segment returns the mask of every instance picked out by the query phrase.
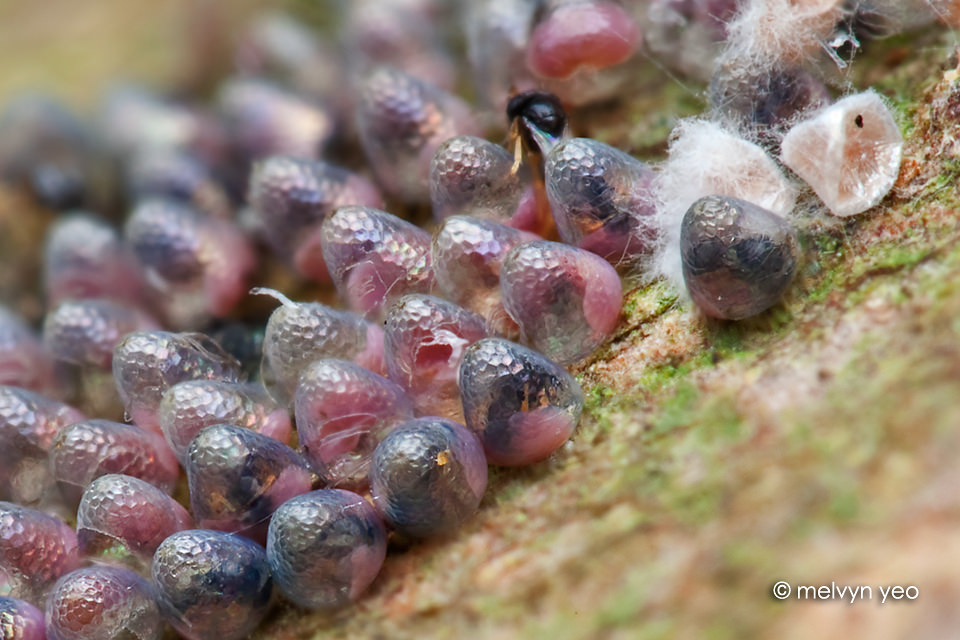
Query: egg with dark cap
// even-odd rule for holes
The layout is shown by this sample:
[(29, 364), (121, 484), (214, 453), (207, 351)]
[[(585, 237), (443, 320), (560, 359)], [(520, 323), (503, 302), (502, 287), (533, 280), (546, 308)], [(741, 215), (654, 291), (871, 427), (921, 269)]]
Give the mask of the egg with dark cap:
[(273, 582), (264, 549), (255, 542), (233, 534), (207, 530), (186, 530), (171, 535), (160, 546), (154, 555), (152, 577), (157, 589), (157, 602), (164, 617), (177, 631), (190, 640), (238, 640), (249, 635), (267, 613), (273, 590)]
[(684, 278), (693, 301), (708, 315), (716, 318), (737, 320), (758, 314), (778, 302), (792, 279), (799, 260), (799, 244), (795, 230), (784, 219), (761, 207), (739, 199), (721, 196), (707, 196), (695, 202), (686, 213), (681, 228), (681, 249)]

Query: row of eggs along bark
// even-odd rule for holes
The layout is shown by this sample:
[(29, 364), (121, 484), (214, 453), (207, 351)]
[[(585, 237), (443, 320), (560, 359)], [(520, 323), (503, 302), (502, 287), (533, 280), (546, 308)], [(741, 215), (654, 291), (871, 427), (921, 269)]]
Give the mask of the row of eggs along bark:
[[(264, 539), (264, 519), (280, 503), (315, 486), (317, 479), (292, 450), (254, 430), (224, 424), (201, 430), (184, 453), (183, 446), (198, 427), (198, 415), (209, 402), (212, 422), (249, 420), (269, 400), (252, 389), (223, 389), (238, 377), (231, 360), (214, 353), (217, 346), (200, 336), (137, 330), (122, 337), (112, 357), (113, 376), (126, 408), (137, 427), (101, 420), (72, 421), (80, 416), (49, 399), (7, 386), (7, 416), (21, 419), (22, 433), (35, 436), (32, 450), (11, 450), (10, 491), (37, 490), (17, 472), (35, 472), (47, 438), (53, 433), (51, 467), (68, 500), (89, 484), (81, 499), (78, 531), (90, 546), (140, 548), (143, 522), (183, 524), (183, 514), (172, 501), (164, 502), (135, 486), (124, 476), (96, 476), (122, 461), (122, 470), (139, 474), (168, 489), (172, 486), (170, 459), (156, 435), (140, 428), (159, 427), (174, 452), (187, 466), (194, 516), (205, 525), (233, 529)], [(382, 415), (372, 416), (376, 430), (408, 418), (373, 449), (372, 489), (379, 511), (395, 529), (416, 536), (447, 531), (474, 512), (487, 482), (483, 442), (458, 423), (440, 418), (409, 419), (416, 407), (401, 386), (349, 361), (322, 360), (309, 365), (302, 378), (314, 384), (304, 406), (332, 408), (318, 399), (318, 388), (332, 377), (348, 386), (331, 391), (348, 415), (320, 418), (320, 430), (332, 423), (332, 433), (322, 433), (313, 449), (328, 473), (350, 472), (344, 483), (362, 483), (350, 454), (366, 466), (376, 439), (368, 424), (357, 428), (357, 393), (385, 398)], [(389, 313), (386, 331), (356, 315), (311, 304), (284, 302), (265, 340), (265, 360), (276, 379), (283, 379), (291, 367), (305, 364), (304, 347), (337, 356), (337, 346), (375, 369), (422, 367), (420, 379), (434, 380), (441, 401), (449, 406), (461, 357), (469, 344), (490, 333), (484, 318), (427, 294), (402, 297), (394, 323)], [(503, 464), (522, 464), (542, 459), (567, 439), (578, 421), (583, 398), (577, 384), (563, 368), (533, 351), (501, 339), (489, 338), (467, 348), (460, 385), (471, 393), (463, 399), (471, 422), (486, 421), (480, 431), (491, 458)], [(94, 300), (64, 302), (47, 321), (45, 335), (49, 344), (65, 343), (83, 366), (104, 368), (104, 345), (144, 319), (115, 303)], [(605, 273), (593, 303), (617, 319), (621, 294), (616, 274), (602, 259), (556, 243), (534, 243), (535, 256), (559, 255), (545, 265), (557, 280), (556, 290), (574, 295), (553, 312), (558, 319), (570, 311), (574, 323), (597, 314), (583, 300), (597, 268)], [(305, 602), (306, 594), (330, 591), (329, 576), (302, 584), (300, 557), (287, 561), (288, 591), (306, 606), (332, 606), (357, 595), (375, 575), (385, 548), (385, 534), (368, 542), (382, 551), (346, 550), (364, 555), (368, 565), (358, 578), (350, 570), (333, 595)], [(184, 634), (203, 636), (206, 600), (162, 593), (157, 601)], [(282, 439), (289, 434), (289, 419), (263, 409), (256, 427)], [(119, 577), (89, 574), (69, 574), (55, 588), (50, 604), (81, 581), (122, 581)], [(45, 549), (64, 562), (47, 562), (45, 574), (69, 566), (69, 557), (50, 535)], [(180, 377), (226, 377), (218, 389), (186, 382), (162, 391)], [(354, 207), (351, 212), (389, 225), (403, 222), (377, 209)], [(222, 411), (231, 394), (249, 414), (225, 416)], [(125, 511), (103, 497), (112, 493), (121, 500), (141, 503)], [(374, 303), (367, 312), (375, 315), (383, 306), (376, 290), (362, 299)], [(22, 566), (7, 572), (11, 580), (33, 581)], [(369, 507), (364, 531), (384, 527)], [(28, 529), (18, 542), (34, 545), (43, 532)], [(155, 230), (166, 222), (157, 214), (167, 204), (151, 203)], [(283, 585), (284, 560), (272, 562), (276, 580)], [(154, 561), (154, 584), (161, 589), (163, 569), (157, 569), (160, 547)], [(39, 522), (39, 513), (20, 510), (16, 519)], [(589, 346), (604, 339), (587, 321)], [(151, 257), (162, 258), (153, 232)], [(368, 268), (364, 277), (383, 278), (376, 268)], [(265, 473), (276, 491), (262, 491)], [(179, 596), (187, 611), (169, 604)], [(394, 345), (398, 358), (380, 352)], [(185, 422), (176, 422), (179, 408), (187, 413)], [(152, 519), (137, 510), (153, 506)], [(224, 538), (212, 546), (236, 544)], [(331, 343), (316, 340), (326, 331)], [(417, 400), (437, 399), (421, 392)]]
[[(408, 536), (427, 536), (450, 531), (475, 511), (487, 483), (484, 444), (505, 464), (519, 464), (544, 457), (570, 435), (579, 417), (583, 397), (570, 374), (538, 353), (500, 338), (483, 338), (468, 349), (460, 372), (468, 415), (486, 421), (479, 438), (454, 420), (435, 417), (411, 419), (415, 406), (400, 386), (348, 360), (323, 359), (306, 366), (295, 402), (304, 454), (338, 478), (342, 485), (363, 486), (372, 455), (371, 487), (376, 511), (361, 496), (343, 490), (313, 490), (319, 480), (304, 458), (274, 437), (289, 436), (289, 418), (256, 387), (237, 382), (236, 363), (189, 335), (153, 331), (129, 333), (117, 346), (113, 368), (123, 398), (139, 426), (83, 418), (75, 409), (13, 386), (0, 388), (7, 423), (18, 418), (23, 435), (55, 435), (49, 453), (52, 472), (68, 502), (80, 499), (77, 534), (50, 515), (8, 503), (0, 504), (0, 515), (20, 524), (4, 534), (0, 559), (6, 585), (14, 594), (36, 600), (56, 577), (76, 564), (77, 542), (85, 553), (144, 560), (153, 550), (153, 579), (160, 610), (185, 636), (198, 638), (226, 632), (229, 637), (243, 637), (268, 609), (270, 581), (249, 580), (249, 572), (260, 566), (291, 599), (306, 607), (338, 607), (357, 597), (376, 575), (386, 550), (386, 531), (380, 517)], [(144, 581), (129, 571), (98, 568), (74, 571), (59, 581), (48, 601), (48, 615), (70, 617), (71, 593), (95, 582), (126, 594), (123, 606), (144, 608)], [(267, 552), (232, 535), (206, 531), (175, 532), (191, 525), (190, 515), (161, 489), (169, 491), (177, 475), (171, 452), (186, 466), (194, 519), (201, 526), (238, 532), (267, 544)], [(304, 306), (314, 319), (364, 321), (319, 305), (286, 303), (281, 310)], [(243, 613), (226, 630), (216, 611), (226, 590)], [(28, 457), (42, 457), (42, 441), (36, 437), (33, 451), (7, 452), (17, 462), (11, 471), (28, 471)], [(409, 296), (402, 301), (453, 306), (430, 296)], [(365, 333), (347, 348), (358, 354), (369, 352)], [(305, 445), (311, 425), (320, 430), (315, 448)], [(181, 378), (192, 379), (169, 387), (156, 404), (158, 387)], [(167, 439), (167, 447), (147, 425), (158, 425)], [(193, 578), (187, 588), (180, 579), (186, 570)], [(23, 478), (12, 477), (9, 489), (22, 485)], [(221, 566), (244, 568), (233, 575)], [(302, 403), (311, 414), (300, 420)], [(140, 476), (108, 475), (112, 470)], [(185, 451), (182, 444), (197, 431)], [(246, 425), (215, 424), (226, 420)], [(237, 555), (250, 556), (240, 564)]]
[[(115, 377), (128, 412), (138, 425), (159, 427), (187, 467), (194, 513), (209, 515), (201, 524), (232, 528), (259, 522), (290, 495), (309, 489), (314, 480), (292, 450), (255, 432), (226, 426), (202, 430), (185, 461), (184, 446), (203, 425), (230, 420), (286, 440), (290, 421), (262, 392), (235, 382), (196, 381), (177, 384), (161, 395), (163, 388), (180, 377), (239, 377), (231, 359), (212, 353), (216, 345), (195, 336), (136, 331), (123, 337), (112, 360)], [(297, 377), (297, 370), (321, 355), (350, 356), (382, 372), (384, 364), (412, 357), (406, 366), (435, 366), (425, 378), (440, 381), (441, 397), (451, 393), (450, 356), (486, 333), (484, 320), (446, 301), (420, 294), (403, 298), (384, 338), (378, 326), (356, 315), (313, 304), (284, 303), (268, 324), (266, 361), (281, 395)], [(517, 395), (512, 405), (534, 410), (528, 416), (506, 413), (489, 426), (490, 451), (503, 464), (528, 462), (548, 454), (569, 436), (579, 415), (581, 400), (578, 386), (565, 370), (533, 352), (503, 340), (491, 339), (471, 346), (474, 364), (465, 366), (463, 388), (472, 391), (471, 416), (505, 409), (498, 395)], [(307, 367), (296, 403), (301, 443), (319, 467), (346, 482), (363, 482), (355, 466), (364, 466), (377, 437), (413, 412), (413, 403), (396, 383), (356, 364), (340, 360), (321, 360)], [(10, 470), (29, 465), (30, 453), (43, 453), (42, 436), (56, 435), (51, 456), (55, 478), (74, 499), (81, 488), (121, 459), (123, 471), (134, 472), (130, 457), (139, 455), (142, 475), (169, 489), (172, 485), (171, 465), (156, 437), (135, 427), (106, 421), (83, 421), (61, 428), (81, 416), (44, 398), (9, 388), (5, 416), (24, 418), (21, 434), (35, 429), (37, 451), (12, 451)], [(413, 438), (422, 439), (428, 426), (439, 429), (440, 451), (431, 450), (425, 464), (448, 471), (463, 463), (470, 467), (450, 490), (463, 499), (438, 510), (444, 490), (416, 510), (424, 495), (413, 495), (414, 505), (392, 506), (387, 517), (402, 530), (424, 534), (446, 529), (471, 513), (482, 494), (487, 469), (475, 437), (454, 422), (414, 423)], [(77, 363), (120, 334), (128, 313), (111, 315), (111, 311), (128, 311), (104, 300), (61, 304), (55, 322), (48, 319), (46, 336), (51, 345), (61, 341), (75, 349)], [(224, 486), (244, 486), (245, 465), (255, 459), (257, 468), (280, 477), (278, 492), (233, 495), (224, 518)], [(114, 517), (97, 494), (101, 486), (91, 486), (93, 508), (80, 510), (81, 533), (124, 539), (106, 523), (87, 524), (86, 517)], [(432, 340), (433, 357), (423, 357), (417, 344), (410, 344), (416, 331), (435, 331), (442, 340)], [(414, 350), (391, 359), (381, 352), (383, 344), (405, 343)], [(321, 409), (313, 440), (308, 435), (310, 421), (298, 416)], [(93, 368), (106, 364), (103, 357), (91, 357), (84, 363)], [(234, 441), (240, 439), (251, 445), (237, 457)], [(193, 472), (206, 458), (213, 473)], [(229, 451), (226, 470), (216, 452)], [(372, 412), (357, 416), (358, 403)], [(16, 478), (8, 478), (13, 488), (24, 484)], [(387, 461), (374, 469), (398, 466)], [(503, 368), (521, 364), (504, 376)], [(162, 505), (154, 496), (146, 504)], [(510, 443), (519, 428), (519, 443)]]
[[(476, 509), (486, 481), (486, 463), (478, 439), (456, 422), (439, 419), (412, 420), (394, 431), (374, 453), (373, 496), (384, 496), (381, 511), (395, 527), (412, 535), (425, 535), (447, 530), (467, 517)], [(496, 395), (522, 395), (515, 399), (529, 415), (512, 415), (509, 411), (496, 420), (489, 431), (490, 451), (505, 464), (517, 464), (541, 458), (565, 441), (576, 424), (582, 400), (578, 386), (565, 370), (536, 353), (503, 340), (491, 339), (476, 343), (474, 365), (465, 368), (471, 381), (462, 384), (473, 393), (473, 414), (480, 415), (489, 410), (503, 412), (504, 407)], [(112, 361), (115, 379), (130, 416), (141, 426), (160, 426), (175, 451), (182, 453), (183, 443), (190, 438), (182, 430), (197, 429), (196, 414), (206, 402), (212, 403), (211, 423), (229, 418), (221, 413), (226, 395), (249, 396), (239, 403), (253, 413), (257, 412), (256, 392), (251, 389), (231, 389), (205, 387), (190, 389), (189, 381), (173, 387), (158, 399), (158, 391), (178, 377), (176, 362), (185, 377), (204, 377), (225, 375), (228, 380), (238, 377), (230, 360), (210, 353), (217, 346), (195, 335), (181, 335), (158, 332), (135, 332), (126, 335), (117, 347)], [(414, 311), (408, 314), (398, 313), (397, 331), (378, 337), (378, 326), (348, 312), (341, 312), (314, 304), (298, 304), (285, 301), (278, 312), (275, 332), (280, 338), (274, 341), (268, 327), (265, 352), (268, 362), (275, 353), (271, 345), (282, 351), (285, 346), (293, 351), (272, 360), (277, 364), (275, 376), (281, 380), (290, 367), (304, 364), (304, 348), (321, 350), (340, 347), (372, 367), (380, 368), (393, 360), (378, 353), (384, 344), (390, 345), (392, 335), (398, 343), (409, 342), (413, 331), (426, 329), (429, 333), (431, 319), (438, 321), (437, 334), (452, 343), (433, 342), (433, 352), (413, 346), (413, 364), (429, 366), (456, 354), (455, 363), (466, 344), (487, 333), (483, 319), (443, 300), (422, 295), (404, 297), (397, 306)], [(277, 474), (277, 492), (231, 495), (236, 510), (224, 519), (222, 513), (210, 514), (198, 500), (192, 500), (195, 516), (200, 512), (211, 515), (203, 524), (242, 529), (244, 519), (262, 524), (263, 516), (292, 495), (311, 488), (316, 481), (305, 465), (292, 464), (297, 456), (292, 450), (253, 431), (222, 425), (203, 430), (195, 439), (186, 461), (192, 496), (210, 497), (221, 509), (226, 501), (224, 486), (245, 486), (244, 477), (250, 464), (261, 473)], [(55, 424), (58, 419), (71, 421), (79, 416), (45, 398), (7, 387), (9, 394), (6, 415), (26, 419), (22, 427), (35, 428), (38, 435), (56, 434), (51, 459), (64, 461), (53, 466), (54, 475), (64, 486), (66, 494), (74, 494), (97, 474), (107, 470), (120, 458), (134, 456), (139, 447), (144, 476), (151, 477), (151, 471), (162, 477), (170, 468), (156, 437), (135, 427), (97, 420), (76, 422), (60, 430)], [(130, 314), (111, 316), (112, 312), (123, 308), (103, 301), (65, 302), (60, 308), (61, 322), (47, 322), (46, 338), (54, 344), (59, 340), (69, 343), (79, 355), (78, 361), (104, 348), (102, 342), (123, 333), (116, 324), (130, 321)], [(315, 382), (323, 379), (324, 366), (342, 380), (344, 374), (353, 375), (354, 388), (338, 389), (347, 399), (339, 404), (349, 412), (347, 419), (356, 419), (357, 393), (367, 392), (390, 398), (384, 409), (389, 415), (386, 422), (411, 415), (412, 403), (401, 388), (389, 380), (355, 364), (345, 361), (325, 360), (313, 363), (304, 377)], [(94, 541), (106, 536), (108, 540), (127, 542), (124, 527), (131, 527), (131, 514), (140, 525), (144, 516), (136, 512), (118, 515), (98, 493), (106, 490), (101, 486), (107, 480), (95, 481), (82, 497), (89, 506), (86, 512), (82, 501), (79, 520), (81, 536)], [(179, 630), (189, 636), (204, 637), (204, 621), (193, 617), (192, 611), (202, 619), (212, 603), (193, 594), (189, 599), (180, 598), (187, 610), (177, 609), (162, 597), (158, 600), (176, 624), (189, 626)], [(132, 576), (90, 575), (92, 569), (68, 576), (56, 587), (54, 601), (75, 586), (77, 581), (136, 582)], [(315, 448), (318, 454), (356, 453), (350, 445), (344, 446), (341, 430), (349, 425), (339, 424)], [(352, 586), (337, 588), (336, 604), (343, 604), (344, 589), (355, 597), (377, 572), (368, 568), (356, 579), (351, 571), (346, 579)], [(163, 400), (178, 393), (186, 395), (188, 423), (169, 427), (169, 415), (178, 413), (176, 400), (169, 401), (175, 409), (164, 409)], [(277, 436), (289, 433), (289, 423), (272, 411), (265, 411), (266, 417), (257, 426)], [(190, 471), (195, 458), (214, 458), (213, 471), (205, 487)], [(305, 594), (330, 589), (327, 575), (318, 583), (302, 584), (302, 576), (294, 575), (290, 593)], [(117, 476), (103, 476), (112, 481), (127, 484), (121, 498), (129, 502), (141, 489), (136, 487), (130, 490), (130, 479)], [(182, 524), (182, 515), (171, 500), (166, 515), (153, 514), (152, 523), (164, 518)], [(357, 432), (345, 434), (355, 445), (371, 446), (369, 434)], [(16, 463), (11, 468), (25, 466), (32, 451), (11, 451)], [(423, 468), (442, 470), (439, 482), (423, 482)], [(293, 597), (306, 606), (330, 606), (332, 602), (305, 600), (307, 594)], [(158, 507), (164, 504), (145, 492), (140, 506)], [(20, 542), (35, 545), (39, 533), (28, 530)], [(47, 550), (66, 559), (70, 554), (57, 551), (55, 542), (47, 538)], [(434, 377), (450, 383), (450, 371), (432, 372)], [(25, 521), (39, 518), (38, 512), (29, 515), (21, 511), (16, 518)], [(384, 488), (378, 490), (377, 469), (387, 478)], [(282, 584), (283, 566), (274, 565), (275, 578)], [(410, 459), (411, 439), (415, 450), (419, 447), (421, 459)], [(10, 478), (11, 489), (24, 488), (20, 478)], [(103, 358), (90, 358), (84, 363), (90, 366), (103, 365)], [(379, 567), (375, 550), (363, 557)], [(317, 340), (325, 330), (332, 339), (329, 345)], [(246, 533), (263, 537), (263, 527), (257, 532), (255, 523)], [(218, 542), (209, 542), (212, 546), (238, 544), (225, 538)], [(388, 456), (392, 446), (400, 456), (401, 464)], [(131, 473), (136, 466), (126, 459), (122, 469)], [(262, 614), (263, 607), (250, 607), (249, 615)], [(417, 481), (414, 487), (404, 487), (402, 483), (411, 481), (411, 472)], [(249, 446), (242, 452), (236, 451), (238, 439)], [(385, 545), (385, 534), (380, 539), (380, 563)], [(316, 395), (308, 394), (306, 404), (316, 404)], [(365, 531), (376, 530), (378, 526), (367, 521)], [(296, 557), (287, 568), (303, 566)], [(617, 287), (615, 314), (619, 312), (619, 291)], [(331, 470), (340, 461), (327, 458)], [(87, 322), (91, 315), (98, 316), (99, 323)], [(365, 211), (376, 216), (387, 216), (383, 212)], [(41, 439), (34, 443), (42, 455)], [(100, 516), (107, 522), (88, 522)], [(229, 471), (215, 462), (224, 463), (226, 457)], [(257, 502), (257, 509), (249, 509), (251, 501)], [(11, 574), (16, 581), (18, 572), (16, 566)], [(457, 332), (466, 333), (470, 338), (458, 337)], [(510, 370), (507, 376), (502, 376), (504, 366)], [(227, 588), (219, 581), (217, 591)], [(298, 525), (293, 529), (302, 533), (303, 527)], [(487, 376), (485, 387), (478, 382)], [(260, 409), (267, 400), (261, 396)], [(109, 452), (114, 445), (122, 450)], [(270, 460), (278, 464), (270, 470)], [(243, 422), (236, 414), (233, 421)], [(231, 482), (225, 478), (234, 472)], [(151, 444), (155, 453), (148, 453)], [(169, 472), (165, 479), (169, 486)], [(327, 499), (330, 494), (317, 497)]]

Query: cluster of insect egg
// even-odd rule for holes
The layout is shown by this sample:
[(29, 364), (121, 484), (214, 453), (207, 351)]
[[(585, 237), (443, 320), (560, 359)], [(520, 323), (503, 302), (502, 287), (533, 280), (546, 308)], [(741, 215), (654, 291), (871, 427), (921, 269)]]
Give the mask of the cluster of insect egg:
[[(826, 106), (830, 95), (808, 63), (821, 43), (855, 43), (868, 17), (860, 3), (821, 3), (652, 0), (630, 8), (600, 0), (484, 0), (462, 10), (476, 92), (511, 123), (509, 149), (480, 138), (482, 117), (450, 92), (456, 71), (435, 26), (451, 18), (444, 2), (352, 2), (342, 19), (346, 66), (300, 24), (276, 15), (255, 23), (237, 54), (241, 75), (223, 82), (214, 113), (127, 87), (108, 96), (101, 135), (95, 139), (55, 103), (31, 98), (10, 106), (0, 125), (0, 170), (5, 184), (65, 213), (50, 229), (44, 252), (45, 317), (42, 342), (14, 311), (0, 308), (0, 501), (0, 618), (26, 638), (158, 638), (168, 622), (187, 638), (240, 638), (255, 628), (270, 606), (273, 587), (304, 608), (331, 609), (352, 602), (372, 583), (385, 557), (389, 532), (416, 538), (452, 531), (475, 513), (487, 484), (487, 464), (519, 466), (545, 459), (570, 438), (580, 418), (583, 394), (565, 366), (582, 361), (613, 334), (621, 311), (621, 273), (683, 277), (692, 299), (706, 314), (736, 320), (775, 305), (797, 267), (798, 243), (791, 222), (799, 186), (784, 176), (783, 165), (805, 180), (830, 212), (846, 216), (874, 207), (891, 187), (899, 163), (900, 135), (881, 98), (867, 91)], [(643, 32), (648, 50), (690, 77), (704, 76), (720, 54), (710, 85), (711, 114), (676, 126), (666, 164), (656, 169), (598, 140), (570, 137), (563, 107), (613, 97), (637, 62)], [(264, 329), (233, 321), (252, 284), (268, 285), (258, 268), (268, 251), (301, 279), (334, 286), (346, 310), (291, 300), (273, 288), (253, 290), (277, 304)], [(352, 114), (372, 177), (324, 161), (319, 156)], [(100, 152), (105, 148), (120, 168), (129, 211), (122, 228), (76, 207), (109, 207)], [(400, 212), (431, 203), (434, 234), (384, 210), (387, 201)], [(169, 496), (185, 468), (191, 511)], [(870, 10), (895, 24), (895, 13), (874, 2)], [(363, 78), (355, 92), (342, 92), (347, 78)], [(283, 76), (293, 89), (262, 79)]]

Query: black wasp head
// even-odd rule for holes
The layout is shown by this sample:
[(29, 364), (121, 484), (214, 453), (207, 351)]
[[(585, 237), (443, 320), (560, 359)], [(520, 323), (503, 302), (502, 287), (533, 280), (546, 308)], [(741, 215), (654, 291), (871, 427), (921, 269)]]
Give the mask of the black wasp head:
[(512, 127), (515, 123), (526, 149), (535, 150), (539, 149), (539, 145), (531, 132), (532, 127), (551, 137), (556, 138), (561, 136), (567, 126), (567, 116), (559, 100), (554, 94), (540, 90), (532, 90), (517, 94), (509, 100), (506, 110), (507, 116)]

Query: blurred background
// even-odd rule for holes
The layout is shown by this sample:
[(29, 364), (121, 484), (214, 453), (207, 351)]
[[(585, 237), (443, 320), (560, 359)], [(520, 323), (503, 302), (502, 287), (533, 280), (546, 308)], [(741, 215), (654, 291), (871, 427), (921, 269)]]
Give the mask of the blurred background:
[(18, 91), (39, 90), (49, 92), (79, 107), (92, 107), (103, 90), (119, 79), (144, 80), (155, 86), (196, 87), (230, 64), (231, 40), (255, 10), (284, 5), (276, 2), (189, 0), (159, 0), (145, 4), (111, 0), (85, 0), (80, 3), (63, 0), (51, 0), (40, 3), (21, 0), (1, 0), (0, 5), (0, 59), (8, 62), (0, 64), (0, 96), (8, 97)]

